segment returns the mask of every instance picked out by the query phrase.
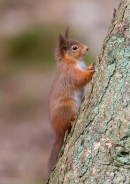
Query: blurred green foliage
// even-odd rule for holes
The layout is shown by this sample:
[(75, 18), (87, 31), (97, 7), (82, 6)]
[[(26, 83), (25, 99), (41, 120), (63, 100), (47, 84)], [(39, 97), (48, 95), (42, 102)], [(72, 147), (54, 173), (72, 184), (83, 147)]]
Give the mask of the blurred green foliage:
[(7, 57), (6, 58), (7, 60), (10, 59), (14, 61), (21, 60), (23, 64), (32, 63), (33, 61), (37, 64), (42, 61), (45, 63), (46, 62), (50, 62), (54, 59), (53, 52), (55, 46), (56, 40), (56, 29), (55, 31), (51, 28), (39, 26), (35, 26), (37, 27), (32, 27), (26, 30), (20, 34), (18, 35), (6, 38), (6, 44), (8, 46), (4, 49), (7, 49), (6, 55)]
[[(23, 65), (31, 64), (33, 63), (37, 65), (40, 64), (46, 64), (46, 65), (54, 63), (54, 52), (58, 37), (59, 32), (64, 32), (63, 27), (64, 26), (57, 26), (59, 25), (53, 26), (54, 25), (50, 26), (34, 26), (29, 28), (23, 32), (19, 34), (14, 36), (6, 37), (2, 44), (3, 45), (5, 50), (4, 53), (4, 59), (7, 61), (16, 62)], [(93, 54), (89, 53), (89, 54), (86, 60), (90, 63), (91, 63), (92, 57)], [(75, 37), (80, 40), (82, 40), (76, 35)], [(74, 35), (73, 32), (72, 35)]]
[(54, 50), (56, 43), (58, 28), (53, 30), (52, 26), (42, 26), (36, 25), (29, 28), (18, 34), (11, 36), (13, 35), (0, 35), (1, 42), (0, 45), (0, 64), (1, 62), (0, 73), (1, 77), (0, 78), (0, 82), (4, 83), (4, 80), (8, 80), (8, 78), (15, 76), (20, 72), (24, 73), (26, 69), (27, 70), (34, 72), (33, 73), (37, 72), (41, 72), (51, 70), (51, 69), (54, 65), (56, 63), (54, 59)]
[(47, 179), (39, 179), (35, 180), (36, 181), (29, 183), (32, 184), (46, 184), (47, 183)]

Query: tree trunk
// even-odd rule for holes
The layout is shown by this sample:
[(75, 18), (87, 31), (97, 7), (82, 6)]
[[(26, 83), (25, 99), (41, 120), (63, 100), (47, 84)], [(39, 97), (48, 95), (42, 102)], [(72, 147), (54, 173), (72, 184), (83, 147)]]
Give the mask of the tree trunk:
[(97, 59), (95, 69), (96, 71), (90, 84), (86, 95), (84, 98), (80, 108), (78, 116), (70, 134), (66, 136), (64, 144), (58, 161), (55, 168), (52, 173), (48, 182), (48, 184), (120, 184), (130, 184), (130, 108), (130, 52), (130, 0), (121, 0), (121, 3), (119, 4), (118, 11), (114, 10), (113, 19), (107, 37), (106, 37), (100, 54)]

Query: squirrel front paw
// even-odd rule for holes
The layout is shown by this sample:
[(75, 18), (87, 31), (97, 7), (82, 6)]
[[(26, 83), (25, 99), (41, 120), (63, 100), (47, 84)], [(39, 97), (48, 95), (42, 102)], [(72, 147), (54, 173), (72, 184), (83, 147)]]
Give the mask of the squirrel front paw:
[(88, 70), (92, 70), (95, 71), (94, 65), (96, 64), (92, 63), (88, 68)]
[(95, 71), (94, 66), (94, 64), (92, 64), (88, 67), (87, 74), (87, 82), (90, 82)]

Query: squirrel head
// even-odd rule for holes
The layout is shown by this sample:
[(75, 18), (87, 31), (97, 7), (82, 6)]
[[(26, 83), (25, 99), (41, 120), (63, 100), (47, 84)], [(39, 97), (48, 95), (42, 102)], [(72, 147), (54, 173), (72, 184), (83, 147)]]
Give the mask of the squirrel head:
[(60, 33), (59, 36), (58, 46), (56, 52), (56, 59), (66, 59), (77, 60), (81, 61), (87, 53), (88, 51), (88, 47), (85, 45), (76, 40), (70, 39), (69, 36), (69, 25), (65, 31), (65, 33), (63, 37)]

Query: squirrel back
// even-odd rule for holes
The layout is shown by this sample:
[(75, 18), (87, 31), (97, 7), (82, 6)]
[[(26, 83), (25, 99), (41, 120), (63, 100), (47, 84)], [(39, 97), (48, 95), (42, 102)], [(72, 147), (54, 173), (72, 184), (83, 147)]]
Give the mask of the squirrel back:
[(87, 53), (88, 51), (88, 47), (76, 40), (70, 39), (68, 34), (69, 32), (69, 27), (67, 27), (64, 37), (60, 34), (57, 49), (56, 47), (55, 57), (57, 61), (57, 69), (54, 81), (53, 82), (50, 97), (50, 119), (52, 127), (54, 131), (55, 136), (53, 145), (49, 161), (49, 173), (50, 173), (56, 162), (64, 140), (64, 136), (66, 131), (70, 131), (74, 120), (75, 120), (81, 100), (83, 93), (83, 88), (92, 78), (94, 71), (94, 66), (90, 65), (88, 69), (83, 61), (83, 59)]

